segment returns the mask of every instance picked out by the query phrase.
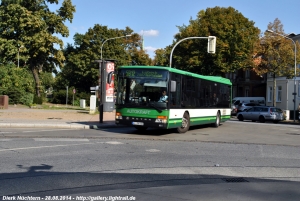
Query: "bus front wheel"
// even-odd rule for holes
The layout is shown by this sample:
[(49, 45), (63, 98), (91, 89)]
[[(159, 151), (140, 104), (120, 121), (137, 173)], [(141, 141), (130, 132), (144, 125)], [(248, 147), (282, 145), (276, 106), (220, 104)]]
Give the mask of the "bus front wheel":
[(214, 122), (213, 127), (218, 128), (220, 124), (220, 114), (221, 113), (217, 112), (215, 124)]
[(190, 126), (190, 118), (188, 113), (186, 111), (183, 116), (181, 126), (177, 128), (177, 131), (180, 133), (184, 133), (188, 131)]

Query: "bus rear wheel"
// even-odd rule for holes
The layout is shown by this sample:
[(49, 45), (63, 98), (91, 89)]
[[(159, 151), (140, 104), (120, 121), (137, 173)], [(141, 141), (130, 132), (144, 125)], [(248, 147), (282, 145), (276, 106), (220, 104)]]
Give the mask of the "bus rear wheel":
[(180, 127), (177, 128), (178, 133), (184, 133), (188, 131), (190, 126), (190, 118), (188, 113), (186, 112), (185, 112), (182, 119), (182, 123)]

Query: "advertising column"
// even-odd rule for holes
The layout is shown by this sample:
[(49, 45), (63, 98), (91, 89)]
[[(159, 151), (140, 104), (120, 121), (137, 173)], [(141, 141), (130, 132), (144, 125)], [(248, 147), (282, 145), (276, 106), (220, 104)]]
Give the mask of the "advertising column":
[(103, 92), (102, 90), (103, 95), (102, 98), (103, 96), (102, 102), (103, 100), (103, 111), (106, 112), (112, 112), (114, 109), (115, 102), (114, 101), (114, 76), (112, 77), (112, 81), (109, 85), (107, 82), (107, 74), (115, 70), (115, 66), (114, 62), (108, 61), (106, 61), (104, 66), (103, 73), (103, 78), (102, 76), (104, 82), (102, 82), (104, 86), (103, 87)]

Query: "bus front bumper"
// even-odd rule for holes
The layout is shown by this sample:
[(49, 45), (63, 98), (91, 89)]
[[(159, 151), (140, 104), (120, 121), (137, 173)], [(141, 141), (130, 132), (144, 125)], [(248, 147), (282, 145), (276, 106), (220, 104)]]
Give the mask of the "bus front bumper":
[(135, 126), (147, 127), (158, 128), (162, 128), (166, 129), (167, 127), (167, 122), (163, 120), (150, 118), (144, 118), (128, 117), (124, 117), (124, 115), (122, 119), (116, 119), (115, 122), (118, 126), (120, 124), (122, 125)]

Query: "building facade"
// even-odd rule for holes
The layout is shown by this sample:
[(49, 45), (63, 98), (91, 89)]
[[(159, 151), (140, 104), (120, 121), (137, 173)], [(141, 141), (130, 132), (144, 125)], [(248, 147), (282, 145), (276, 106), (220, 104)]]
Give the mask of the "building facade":
[[(287, 119), (292, 119), (294, 118), (293, 113), (294, 115), (294, 108), (295, 106), (296, 111), (300, 102), (300, 78), (298, 73), (296, 76), (296, 78), (288, 79), (285, 77), (275, 77), (276, 82), (274, 87), (274, 79), (270, 73), (268, 73), (267, 78), (266, 100), (266, 105), (271, 106), (275, 106), (282, 109), (283, 110), (287, 111)], [(300, 34), (296, 35), (294, 34), (290, 34), (289, 37), (295, 41), (298, 41), (300, 44)], [(297, 67), (299, 70), (300, 66), (300, 61), (297, 61)], [(295, 101), (294, 99), (294, 94), (293, 96), (294, 90), (296, 93), (296, 99)], [(273, 95), (275, 89), (275, 100), (273, 100)], [(298, 114), (296, 114), (297, 119), (298, 118)], [(295, 104), (294, 106), (294, 100)]]
[(258, 76), (252, 69), (248, 69), (244, 70), (245, 69), (240, 69), (233, 73), (229, 73), (225, 76), (232, 81), (232, 98), (237, 97), (265, 97), (266, 95), (266, 77), (265, 75), (261, 76)]

